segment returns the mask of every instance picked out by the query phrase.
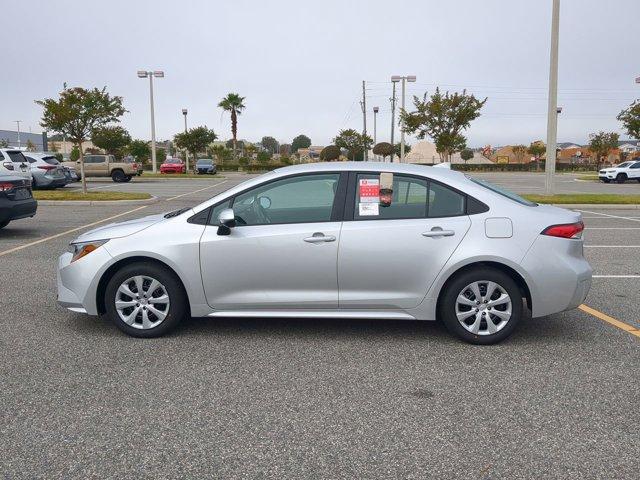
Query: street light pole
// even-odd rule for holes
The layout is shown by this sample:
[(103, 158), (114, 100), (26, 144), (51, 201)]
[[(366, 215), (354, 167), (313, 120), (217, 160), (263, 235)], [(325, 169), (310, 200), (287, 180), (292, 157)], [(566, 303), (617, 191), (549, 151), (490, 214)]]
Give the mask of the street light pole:
[[(374, 117), (374, 127), (373, 138), (374, 148), (377, 143), (377, 116), (379, 109), (379, 107), (375, 106), (373, 107)], [(377, 154), (376, 156), (375, 155), (377, 161)]]
[(160, 78), (164, 77), (164, 71), (138, 71), (136, 75), (140, 78), (149, 78), (150, 92), (150, 101), (151, 123), (151, 137), (152, 171), (153, 173), (157, 173), (156, 150), (155, 125), (154, 110), (153, 83), (153, 77)]
[(17, 136), (18, 148), (22, 147), (21, 146), (20, 127), (21, 120), (16, 120), (15, 122), (17, 125)]
[(552, 11), (551, 45), (550, 52), (550, 60), (549, 81), (548, 104), (547, 146), (546, 154), (545, 175), (545, 193), (548, 195), (554, 195), (554, 178), (556, 162), (557, 134), (557, 92), (558, 70), (559, 19), (560, 7), (560, 0), (553, 0)]
[[(184, 129), (185, 135), (187, 132), (187, 115), (188, 111), (186, 108), (182, 108), (182, 113), (184, 117)], [(185, 149), (185, 165), (187, 172), (189, 171), (189, 167), (188, 150)]]
[[(406, 82), (416, 82), (416, 75), (410, 75), (408, 76), (392, 76), (392, 82), (402, 81), (401, 102), (401, 107), (403, 111), (405, 108), (405, 98)], [(404, 163), (405, 155), (405, 135), (404, 130), (401, 129), (400, 155), (400, 161)]]
[[(399, 77), (392, 77), (392, 84), (393, 86), (391, 102), (392, 106), (391, 113), (391, 127), (390, 144), (394, 147), (394, 139), (395, 117), (396, 91), (396, 84), (399, 80)], [(393, 163), (394, 157), (395, 149), (393, 148), (390, 158), (390, 162)]]

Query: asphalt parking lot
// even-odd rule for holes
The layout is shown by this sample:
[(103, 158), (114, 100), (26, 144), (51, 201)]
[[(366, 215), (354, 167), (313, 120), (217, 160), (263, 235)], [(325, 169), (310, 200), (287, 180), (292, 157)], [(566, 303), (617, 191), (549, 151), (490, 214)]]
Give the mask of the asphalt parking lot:
[[(247, 175), (225, 174), (225, 178), (188, 180), (144, 180), (122, 185), (93, 181), (90, 187), (154, 193), (161, 200), (151, 205), (40, 206), (36, 218), (14, 222), (0, 232), (0, 475), (4, 478), (400, 478), (413, 479), (436, 478), (638, 478), (640, 435), (634, 422), (640, 400), (640, 244), (640, 210), (584, 209), (586, 254), (594, 269), (594, 281), (584, 308), (539, 319), (527, 319), (510, 339), (493, 347), (470, 346), (450, 337), (438, 323), (397, 321), (192, 319), (168, 337), (143, 341), (125, 336), (104, 320), (72, 313), (56, 305), (56, 259), (71, 239), (97, 222), (108, 223), (193, 205), (246, 179)], [(519, 189), (508, 182), (520, 182), (520, 174), (499, 175), (498, 182), (520, 191), (540, 186), (541, 176), (530, 176)], [(639, 183), (608, 187), (640, 190)]]

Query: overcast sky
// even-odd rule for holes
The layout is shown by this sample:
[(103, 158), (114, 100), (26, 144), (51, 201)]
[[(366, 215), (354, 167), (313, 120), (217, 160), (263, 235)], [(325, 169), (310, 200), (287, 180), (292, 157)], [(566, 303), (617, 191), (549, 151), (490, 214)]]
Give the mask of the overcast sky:
[[(551, 0), (509, 0), (317, 1), (297, 0), (265, 1), (71, 0), (43, 1), (23, 0), (3, 3), (0, 39), (3, 55), (0, 70), (0, 129), (15, 129), (14, 120), (22, 120), (22, 130), (38, 132), (41, 110), (33, 100), (56, 96), (66, 81), (69, 86), (106, 87), (110, 93), (122, 96), (128, 112), (121, 121), (134, 137), (150, 139), (148, 82), (135, 76), (138, 69), (165, 70), (166, 77), (154, 82), (157, 138), (168, 139), (183, 128), (182, 107), (189, 108), (189, 126), (208, 125), (224, 140), (230, 137), (229, 119), (216, 105), (228, 91), (245, 95), (246, 108), (239, 120), (239, 137), (255, 141), (268, 134), (285, 143), (301, 132), (308, 135), (317, 146), (327, 144), (341, 128), (362, 128), (361, 81), (367, 80), (368, 128), (373, 130), (372, 106), (378, 106), (378, 141), (389, 141), (391, 74), (417, 75), (419, 81), (408, 89), (409, 96), (433, 90), (436, 85), (455, 91), (463, 88), (489, 98), (482, 115), (467, 132), (470, 146), (528, 143), (545, 137), (550, 33)], [(640, 86), (633, 83), (640, 74), (640, 0), (561, 0), (559, 102), (564, 108), (559, 121), (559, 141), (585, 142), (589, 132), (620, 129), (615, 115), (640, 95)]]

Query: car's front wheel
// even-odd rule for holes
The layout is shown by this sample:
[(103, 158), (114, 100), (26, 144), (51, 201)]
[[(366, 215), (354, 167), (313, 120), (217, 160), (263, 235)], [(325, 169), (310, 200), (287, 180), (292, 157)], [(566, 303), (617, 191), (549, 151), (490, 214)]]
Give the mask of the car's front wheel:
[(627, 179), (627, 175), (623, 173), (621, 173), (616, 176), (616, 182), (619, 184), (624, 184)]
[(447, 286), (440, 303), (440, 316), (448, 330), (466, 342), (483, 345), (493, 344), (502, 341), (512, 333), (521, 319), (523, 310), (522, 293), (513, 279), (502, 271), (487, 267), (483, 267), (467, 271), (455, 277)]
[(188, 313), (187, 297), (180, 281), (171, 271), (159, 265), (151, 263), (140, 262), (127, 265), (115, 273), (108, 283), (105, 293), (105, 303), (106, 313), (119, 329), (132, 336), (148, 338), (160, 336), (172, 330)]

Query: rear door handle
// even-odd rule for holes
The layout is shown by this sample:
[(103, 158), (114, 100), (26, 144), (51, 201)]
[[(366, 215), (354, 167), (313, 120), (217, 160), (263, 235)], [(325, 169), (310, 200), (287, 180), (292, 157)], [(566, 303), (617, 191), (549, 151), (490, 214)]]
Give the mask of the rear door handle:
[(431, 231), (425, 232), (422, 233), (422, 236), (427, 237), (432, 237), (430, 238), (439, 237), (452, 236), (456, 233), (452, 230), (444, 230), (440, 227), (434, 227)]
[(324, 234), (320, 232), (316, 232), (310, 237), (308, 237), (304, 238), (304, 241), (309, 243), (313, 243), (334, 242), (336, 239), (336, 237), (332, 235), (324, 235)]

